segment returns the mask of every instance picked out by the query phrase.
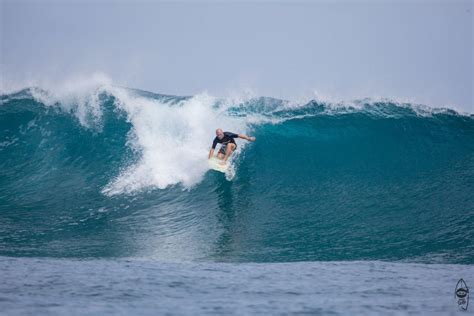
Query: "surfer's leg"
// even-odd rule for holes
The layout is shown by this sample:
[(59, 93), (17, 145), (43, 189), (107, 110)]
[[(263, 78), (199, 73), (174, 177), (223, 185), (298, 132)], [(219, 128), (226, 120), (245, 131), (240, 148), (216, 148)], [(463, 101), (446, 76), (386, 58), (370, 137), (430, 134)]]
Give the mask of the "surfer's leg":
[(225, 156), (223, 160), (226, 161), (227, 161), (228, 157), (232, 154), (236, 147), (236, 144), (232, 143), (231, 143), (227, 145)]
[(226, 151), (227, 147), (226, 149), (226, 145), (222, 145), (218, 152), (217, 157), (218, 159), (222, 160), (224, 158)]

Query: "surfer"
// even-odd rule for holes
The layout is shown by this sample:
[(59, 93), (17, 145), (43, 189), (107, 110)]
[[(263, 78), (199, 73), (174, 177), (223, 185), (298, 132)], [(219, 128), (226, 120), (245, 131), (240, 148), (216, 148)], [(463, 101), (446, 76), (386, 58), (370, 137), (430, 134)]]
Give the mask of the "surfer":
[(241, 134), (237, 134), (230, 132), (224, 132), (220, 127), (216, 131), (216, 136), (213, 141), (212, 147), (210, 150), (208, 160), (213, 156), (216, 145), (219, 143), (222, 145), (218, 152), (217, 157), (218, 159), (222, 160), (221, 164), (225, 164), (230, 155), (234, 152), (237, 147), (234, 138), (241, 138), (251, 142), (255, 141), (255, 137), (250, 137), (246, 135)]

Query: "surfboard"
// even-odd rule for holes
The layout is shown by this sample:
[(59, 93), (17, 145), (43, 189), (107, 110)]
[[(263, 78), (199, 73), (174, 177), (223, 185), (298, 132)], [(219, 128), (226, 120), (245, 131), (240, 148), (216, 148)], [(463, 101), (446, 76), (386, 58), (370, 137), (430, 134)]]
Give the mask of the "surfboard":
[(229, 166), (229, 162), (227, 162), (223, 165), (219, 163), (223, 161), (221, 160), (214, 156), (215, 157), (212, 157), (208, 160), (209, 168), (214, 170), (217, 171), (224, 173), (226, 172)]

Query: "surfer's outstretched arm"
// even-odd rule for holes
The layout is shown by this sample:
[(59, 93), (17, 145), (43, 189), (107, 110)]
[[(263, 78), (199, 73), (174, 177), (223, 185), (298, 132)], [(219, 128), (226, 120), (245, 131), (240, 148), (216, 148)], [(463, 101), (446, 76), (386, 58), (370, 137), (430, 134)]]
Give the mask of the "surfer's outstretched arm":
[(256, 140), (256, 138), (255, 137), (251, 137), (243, 134), (239, 134), (238, 137), (252, 142)]

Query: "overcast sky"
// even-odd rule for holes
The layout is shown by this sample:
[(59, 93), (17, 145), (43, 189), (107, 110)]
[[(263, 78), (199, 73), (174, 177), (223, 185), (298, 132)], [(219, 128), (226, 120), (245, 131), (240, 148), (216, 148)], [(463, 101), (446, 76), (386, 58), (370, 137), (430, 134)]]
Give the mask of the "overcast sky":
[(449, 106), (473, 113), (473, 1), (326, 1), (304, 2), (283, 1), (277, 2), (235, 2), (228, 4), (216, 2), (191, 2), (169, 3), (153, 1), (35, 1), (1, 0), (1, 82), (4, 88), (18, 83), (46, 80), (59, 80), (72, 76), (103, 72), (118, 84), (165, 94), (189, 95), (205, 91), (217, 96), (249, 90), (255, 94), (290, 99), (309, 98), (316, 91), (321, 96), (338, 100), (366, 97), (386, 97), (417, 102), (432, 106)]

